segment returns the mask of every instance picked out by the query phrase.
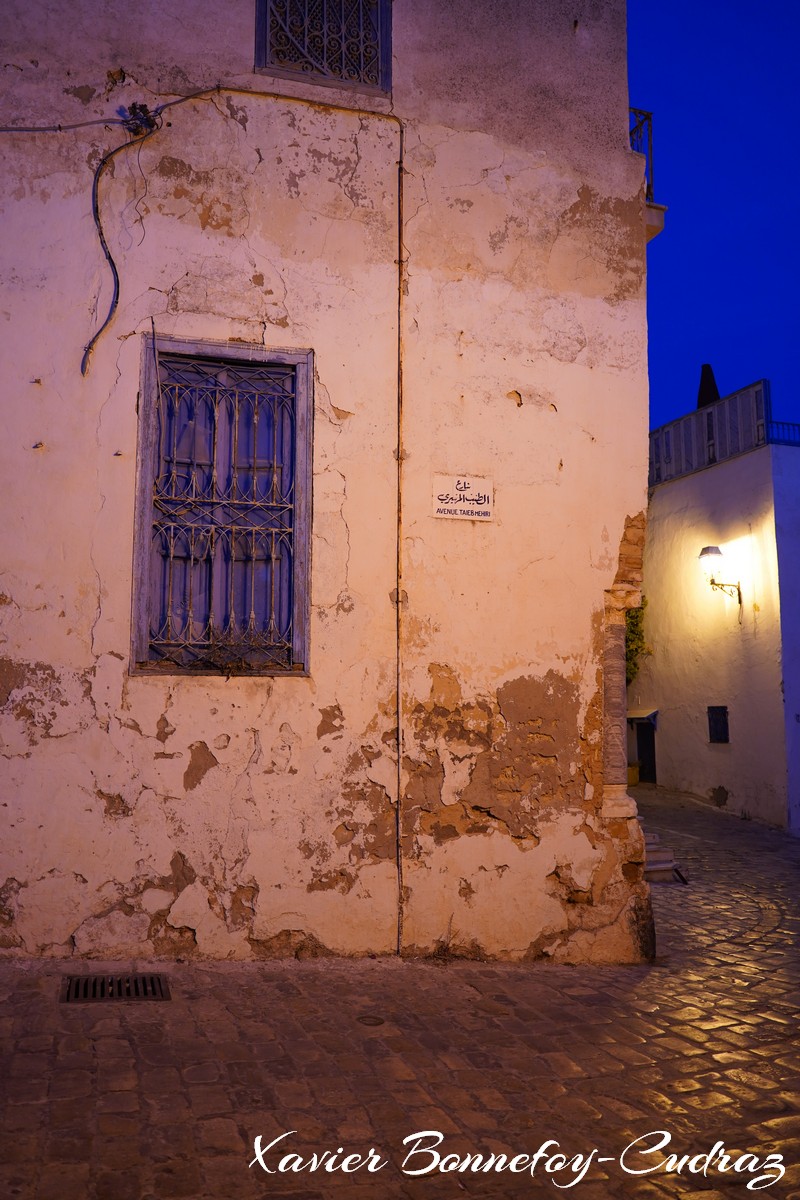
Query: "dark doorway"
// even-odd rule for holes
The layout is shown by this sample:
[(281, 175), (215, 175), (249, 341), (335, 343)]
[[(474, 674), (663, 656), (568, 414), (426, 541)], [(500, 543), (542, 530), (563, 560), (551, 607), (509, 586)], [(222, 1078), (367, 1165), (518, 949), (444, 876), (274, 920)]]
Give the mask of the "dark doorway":
[(655, 729), (650, 720), (636, 721), (637, 756), (640, 765), (639, 776), (641, 782), (655, 784), (657, 780), (656, 775)]

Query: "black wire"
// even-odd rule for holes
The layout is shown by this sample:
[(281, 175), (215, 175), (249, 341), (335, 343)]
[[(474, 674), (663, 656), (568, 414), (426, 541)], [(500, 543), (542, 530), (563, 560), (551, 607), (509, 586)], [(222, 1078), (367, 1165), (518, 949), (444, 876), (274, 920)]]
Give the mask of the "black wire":
[(144, 185), (144, 190), (142, 195), (137, 198), (133, 207), (136, 213), (138, 221), (141, 227), (141, 237), (138, 245), (141, 246), (146, 236), (146, 228), (144, 222), (144, 216), (139, 207), (147, 197), (149, 190), (149, 181), (142, 168), (141, 163), (141, 144), (137, 147), (136, 164)]
[(71, 130), (97, 125), (125, 125), (127, 118), (103, 118), (77, 123), (27, 127), (19, 126), (0, 126), (0, 133), (59, 133)]
[(158, 117), (166, 110), (174, 106), (179, 105), (188, 101), (215, 93), (219, 93), (224, 90), (227, 91), (234, 89), (224, 88), (220, 83), (211, 87), (200, 89), (193, 93), (182, 96), (157, 106), (153, 111), (153, 116)]
[(113, 283), (113, 294), (108, 313), (103, 323), (95, 333), (85, 348), (81, 363), (81, 373), (84, 377), (88, 368), (89, 358), (96, 343), (113, 318), (119, 303), (120, 285), (119, 273), (105, 237), (99, 210), (98, 195), (100, 179), (105, 168), (117, 154), (134, 144), (139, 146), (160, 128), (160, 120), (156, 117), (156, 123), (142, 135), (134, 140), (126, 142), (116, 147), (103, 156), (95, 169), (92, 188), (92, 212), (95, 225), (104, 254), (112, 273)]

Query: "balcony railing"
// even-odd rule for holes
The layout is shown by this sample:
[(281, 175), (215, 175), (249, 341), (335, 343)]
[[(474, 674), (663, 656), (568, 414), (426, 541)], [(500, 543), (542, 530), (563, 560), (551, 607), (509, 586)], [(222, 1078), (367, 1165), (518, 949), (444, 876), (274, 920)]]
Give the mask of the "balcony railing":
[(769, 421), (767, 428), (767, 441), (774, 444), (793, 445), (800, 445), (800, 424), (780, 421)]
[(645, 155), (646, 202), (651, 205), (654, 201), (653, 154), (652, 137), (652, 113), (631, 107), (630, 114), (629, 136), (631, 148), (636, 152)]

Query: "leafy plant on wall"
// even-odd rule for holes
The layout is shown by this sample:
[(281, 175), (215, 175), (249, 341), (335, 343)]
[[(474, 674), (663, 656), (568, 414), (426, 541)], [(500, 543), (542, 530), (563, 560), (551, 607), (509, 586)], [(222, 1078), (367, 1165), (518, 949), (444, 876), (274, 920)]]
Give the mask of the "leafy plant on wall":
[(643, 596), (641, 606), (626, 610), (626, 636), (625, 640), (626, 656), (626, 684), (630, 685), (636, 677), (640, 669), (641, 659), (651, 654), (653, 650), (646, 644), (644, 629), (647, 598)]

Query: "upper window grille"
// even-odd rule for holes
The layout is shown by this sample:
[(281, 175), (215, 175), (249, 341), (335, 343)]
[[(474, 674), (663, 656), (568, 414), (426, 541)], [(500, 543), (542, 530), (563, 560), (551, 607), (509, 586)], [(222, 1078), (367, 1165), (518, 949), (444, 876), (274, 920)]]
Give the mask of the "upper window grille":
[(390, 87), (391, 41), (390, 0), (258, 0), (256, 66), (300, 78), (310, 77), (312, 81), (351, 85), (386, 91)]
[(275, 355), (260, 363), (235, 357), (213, 358), (169, 349), (152, 356), (150, 396), (146, 396), (142, 442), (137, 584), (141, 586), (140, 609), (134, 622), (134, 660), (137, 666), (172, 671), (266, 674), (306, 670), (309, 479), (309, 355)]

